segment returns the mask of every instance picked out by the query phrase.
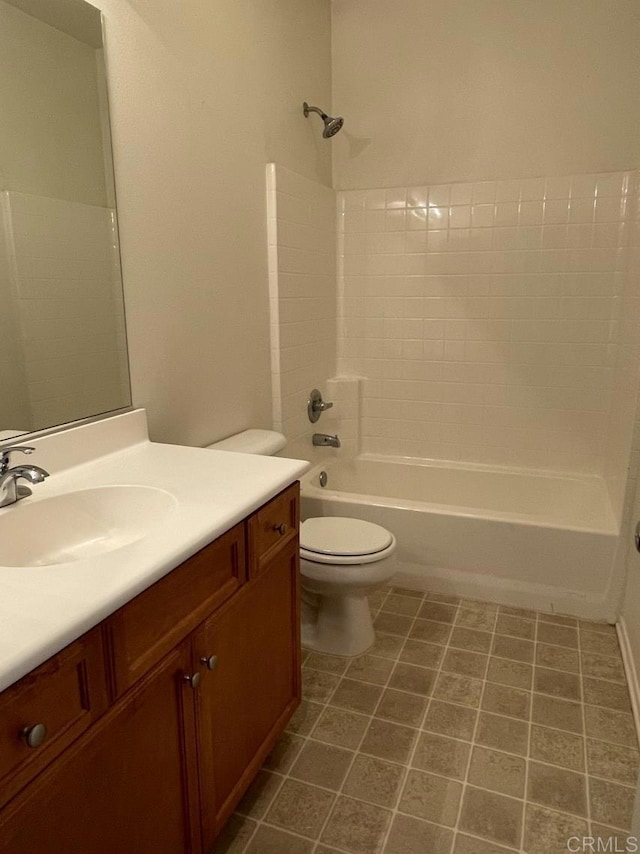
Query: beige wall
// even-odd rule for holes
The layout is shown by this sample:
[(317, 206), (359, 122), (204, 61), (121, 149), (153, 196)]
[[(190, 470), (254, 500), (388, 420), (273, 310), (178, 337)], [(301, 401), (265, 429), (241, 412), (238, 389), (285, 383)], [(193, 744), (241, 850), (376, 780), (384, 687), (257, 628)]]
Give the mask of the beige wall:
[(312, 446), (312, 433), (324, 431), (325, 424), (312, 424), (308, 418), (307, 405), (310, 391), (317, 386), (328, 401), (327, 382), (336, 373), (336, 201), (333, 189), (275, 164), (270, 164), (267, 171), (272, 343), (272, 382), (274, 427), (287, 437), (287, 454), (312, 460), (317, 449)]
[(5, 3), (0, 1), (0, 55), (3, 59), (0, 79), (0, 188), (95, 205), (106, 203), (95, 49)]
[(148, 408), (152, 439), (187, 444), (204, 444), (249, 426), (268, 427), (271, 423), (265, 188), (265, 163), (270, 159), (325, 182), (330, 178), (330, 150), (318, 147), (316, 134), (300, 113), (304, 98), (330, 99), (330, 9), (328, 0), (253, 0), (247, 4), (229, 0), (189, 0), (188, 4), (165, 0), (99, 0), (105, 16), (116, 177), (134, 403)]
[(623, 170), (637, 166), (640, 142), (639, 73), (636, 57), (640, 34), (640, 6), (632, 0), (479, 0), (394, 0), (335, 0), (333, 6), (334, 110), (345, 116), (345, 127), (334, 143), (334, 185), (340, 189), (403, 186), (431, 183)]

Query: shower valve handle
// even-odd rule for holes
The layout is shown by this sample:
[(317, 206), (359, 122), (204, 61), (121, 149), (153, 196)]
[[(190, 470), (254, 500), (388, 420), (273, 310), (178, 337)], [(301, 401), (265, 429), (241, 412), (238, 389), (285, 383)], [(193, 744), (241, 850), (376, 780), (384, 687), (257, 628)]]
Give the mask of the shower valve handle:
[(323, 401), (321, 392), (317, 389), (313, 389), (310, 394), (308, 402), (307, 409), (309, 419), (312, 423), (316, 423), (323, 412), (333, 407), (333, 403)]

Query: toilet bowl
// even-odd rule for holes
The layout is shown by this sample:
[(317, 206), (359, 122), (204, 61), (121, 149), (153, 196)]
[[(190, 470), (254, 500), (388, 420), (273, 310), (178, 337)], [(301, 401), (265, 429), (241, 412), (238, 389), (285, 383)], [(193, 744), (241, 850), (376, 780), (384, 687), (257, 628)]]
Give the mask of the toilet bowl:
[[(344, 656), (355, 656), (363, 653), (373, 645), (375, 637), (367, 595), (391, 579), (395, 572), (396, 538), (382, 526), (350, 517), (315, 517), (303, 521), (300, 528), (300, 561), (302, 588), (301, 629), (303, 646), (317, 651)], [(247, 430), (207, 447), (212, 449), (245, 453), (272, 455), (285, 448), (286, 440), (282, 434), (265, 430)]]

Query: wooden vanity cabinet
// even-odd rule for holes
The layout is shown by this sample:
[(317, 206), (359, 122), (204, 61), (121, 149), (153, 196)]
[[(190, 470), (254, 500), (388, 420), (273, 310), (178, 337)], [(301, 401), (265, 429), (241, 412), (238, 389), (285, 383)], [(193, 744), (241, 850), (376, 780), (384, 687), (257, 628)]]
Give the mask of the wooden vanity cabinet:
[[(28, 719), (14, 708), (21, 692), (33, 703), (33, 677), (41, 672), (52, 676), (39, 684), (58, 706), (52, 662), (75, 664), (85, 673), (84, 657), (90, 656), (93, 691), (91, 708), (71, 715), (69, 728), (56, 738), (59, 747), (34, 759), (30, 750), (10, 759), (0, 790), (0, 854), (125, 854), (200, 854), (207, 851), (287, 723), (300, 700), (298, 486), (297, 482), (91, 631), (0, 696), (0, 726), (3, 704), (12, 710), (11, 738), (16, 720)], [(268, 548), (256, 541), (256, 529), (265, 536), (265, 520), (272, 518), (279, 541), (269, 537)], [(261, 556), (259, 572), (249, 572), (247, 555)], [(0, 756), (5, 756), (5, 731), (1, 731)], [(62, 691), (76, 683), (66, 677)]]

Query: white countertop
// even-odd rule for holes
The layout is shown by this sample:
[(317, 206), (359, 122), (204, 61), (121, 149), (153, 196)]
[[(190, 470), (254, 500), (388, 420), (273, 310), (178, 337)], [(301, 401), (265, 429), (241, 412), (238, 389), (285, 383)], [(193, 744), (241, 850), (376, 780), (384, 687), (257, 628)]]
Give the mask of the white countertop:
[[(307, 470), (309, 464), (303, 461), (153, 443), (137, 435), (133, 443), (92, 459), (85, 459), (78, 465), (68, 465), (69, 435), (65, 436), (64, 465), (56, 466), (54, 444), (43, 441), (38, 454), (28, 459), (52, 472), (44, 483), (34, 486), (32, 496), (1, 510), (0, 515), (15, 513), (21, 505), (80, 489), (102, 486), (143, 484), (168, 491), (177, 503), (145, 538), (95, 557), (57, 565), (28, 567), (0, 567), (0, 690), (4, 689), (69, 644), (285, 488)], [(81, 427), (83, 441), (92, 432)], [(48, 450), (53, 464), (48, 465)]]

